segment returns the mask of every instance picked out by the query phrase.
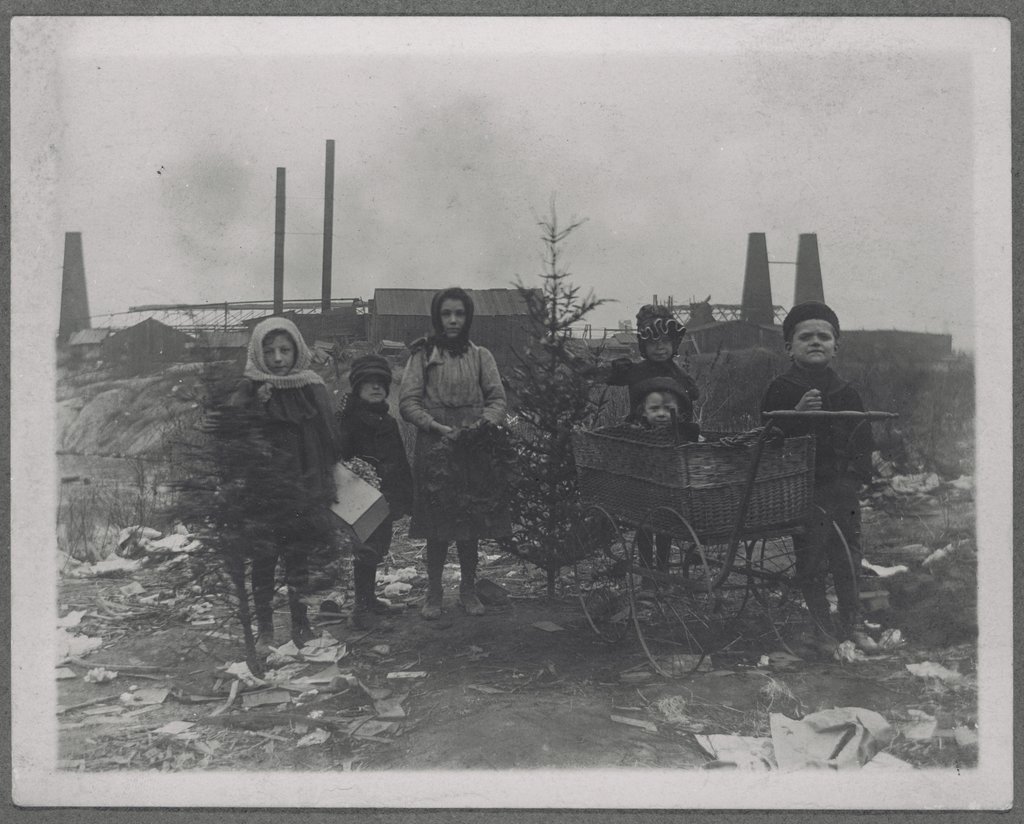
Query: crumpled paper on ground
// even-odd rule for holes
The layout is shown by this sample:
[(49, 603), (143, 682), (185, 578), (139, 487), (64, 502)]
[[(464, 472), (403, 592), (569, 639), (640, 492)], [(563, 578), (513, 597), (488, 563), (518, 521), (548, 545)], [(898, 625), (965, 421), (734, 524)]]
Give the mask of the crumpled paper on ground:
[(821, 767), (833, 769), (861, 768), (893, 740), (895, 733), (891, 725), (878, 712), (858, 707), (839, 707), (810, 714), (797, 721), (779, 713), (771, 713), (769, 719), (776, 760), (780, 769), (787, 770)]

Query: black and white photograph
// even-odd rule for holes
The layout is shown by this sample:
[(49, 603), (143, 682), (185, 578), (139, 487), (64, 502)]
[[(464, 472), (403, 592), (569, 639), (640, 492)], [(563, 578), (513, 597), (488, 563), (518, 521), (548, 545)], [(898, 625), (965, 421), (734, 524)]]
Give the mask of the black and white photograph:
[(10, 19), (12, 800), (23, 807), (146, 807), (658, 809), (1008, 809), (1013, 781), (1010, 21), (994, 17), (407, 17), (23, 16)]

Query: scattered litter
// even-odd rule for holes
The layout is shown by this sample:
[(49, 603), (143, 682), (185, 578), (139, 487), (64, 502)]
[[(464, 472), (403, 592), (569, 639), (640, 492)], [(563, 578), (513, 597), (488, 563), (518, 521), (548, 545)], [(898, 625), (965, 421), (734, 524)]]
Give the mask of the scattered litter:
[(119, 591), (126, 597), (142, 593), (146, 590), (139, 582), (133, 581), (132, 583), (119, 588)]
[(957, 726), (953, 731), (955, 740), (958, 746), (962, 747), (975, 746), (978, 744), (978, 735), (976, 731), (964, 726)]
[(292, 679), (292, 684), (299, 685), (329, 684), (335, 678), (340, 676), (341, 674), (337, 666), (334, 664), (311, 675)]
[(948, 545), (936, 550), (930, 554), (922, 561), (922, 565), (931, 571), (935, 571), (933, 567), (938, 568), (954, 554), (957, 547), (953, 544)]
[(928, 555), (931, 551), (927, 546), (918, 543), (901, 546), (897, 551), (900, 554), (916, 555), (924, 557)]
[(129, 559), (113, 554), (108, 558), (91, 565), (87, 564), (81, 565), (69, 570), (67, 574), (71, 577), (81, 578), (102, 577), (115, 577), (127, 573), (137, 571), (142, 567), (142, 561)]
[(771, 739), (747, 736), (720, 734), (694, 736), (697, 743), (712, 760), (702, 766), (709, 769), (724, 768), (732, 768), (756, 771), (770, 771), (777, 767)]
[(934, 737), (937, 729), (937, 719), (920, 710), (911, 709), (907, 712), (913, 720), (899, 724), (900, 733), (907, 739), (920, 741), (929, 740)]
[(712, 662), (710, 657), (692, 654), (675, 654), (658, 658), (657, 662), (659, 667), (673, 676), (679, 676), (695, 672), (707, 672), (712, 670)]
[(636, 719), (612, 714), (609, 719), (614, 722), (643, 729), (649, 732), (658, 733), (657, 725), (650, 721), (640, 719)]
[[(773, 651), (765, 655), (761, 656), (758, 663), (758, 668), (765, 668), (770, 667), (777, 670), (789, 670), (794, 669), (803, 664), (802, 659), (785, 651)], [(727, 674), (732, 671), (725, 671)]]
[(370, 651), (374, 653), (382, 656), (386, 656), (390, 654), (391, 649), (389, 645), (385, 644), (372, 646)]
[(331, 732), (318, 728), (299, 739), (295, 746), (298, 747), (306, 747), (325, 743), (331, 736)]
[(865, 558), (861, 560), (861, 567), (872, 572), (879, 578), (888, 578), (899, 574), (908, 572), (909, 568), (902, 564), (890, 567), (881, 566), (873, 564)]
[(266, 661), (267, 665), (272, 667), (296, 661), (299, 655), (299, 648), (291, 641), (275, 648), (271, 646), (271, 651), (267, 656)]
[(303, 660), (310, 662), (333, 663), (347, 656), (347, 644), (337, 642), (339, 641), (325, 631), (320, 637), (303, 646), (299, 653)]
[(387, 597), (399, 597), (405, 595), (412, 589), (412, 585), (405, 582), (397, 581), (386, 585), (382, 593)]
[(242, 696), (242, 703), (243, 707), (249, 708), (258, 706), (283, 704), (291, 702), (291, 693), (283, 689), (271, 689), (271, 690), (253, 693), (247, 693)]
[(175, 533), (158, 540), (150, 542), (147, 548), (150, 552), (157, 551), (176, 553), (192, 553), (200, 549), (202, 545), (199, 541), (193, 540), (187, 534)]
[(486, 694), (508, 694), (509, 691), (485, 685), (480, 685), (470, 684), (467, 688)]
[(111, 681), (118, 677), (118, 672), (100, 667), (89, 669), (83, 678), (84, 681), (90, 683), (103, 683)]
[(839, 644), (834, 651), (833, 656), (835, 660), (845, 663), (854, 663), (868, 660), (864, 653), (856, 647), (855, 643), (851, 640), (846, 640)]
[(85, 610), (73, 611), (62, 617), (58, 618), (57, 625), (58, 628), (70, 629), (76, 627), (80, 624), (81, 620), (86, 614)]
[(941, 485), (941, 481), (937, 473), (921, 473), (909, 475), (895, 475), (889, 480), (894, 491), (905, 494), (916, 493), (927, 493), (935, 490)]
[(882, 769), (889, 770), (893, 769), (908, 770), (915, 770), (913, 765), (894, 756), (887, 752), (877, 752), (868, 763), (862, 767), (866, 770), (878, 770)]
[(532, 624), (533, 627), (547, 632), (555, 632), (564, 631), (564, 628), (550, 621), (540, 621)]
[(386, 677), (389, 680), (412, 680), (426, 677), (427, 673), (424, 671), (397, 671), (388, 673)]
[(493, 581), (487, 578), (478, 578), (475, 585), (475, 591), (482, 603), (486, 606), (501, 606), (509, 603), (509, 593), (505, 588)]
[(124, 704), (130, 706), (145, 706), (158, 704), (162, 704), (165, 700), (170, 691), (168, 688), (144, 688), (132, 690), (123, 693), (119, 696), (119, 700)]
[(152, 732), (159, 734), (166, 734), (177, 735), (185, 732), (195, 726), (194, 722), (178, 721), (172, 721)]
[(657, 700), (654, 705), (668, 723), (683, 726), (695, 731), (703, 730), (703, 725), (686, 713), (688, 707), (686, 699), (679, 695), (671, 695)]
[(267, 683), (273, 685), (283, 685), (293, 681), (298, 674), (309, 666), (307, 663), (296, 662), (287, 664), (277, 669), (271, 669), (264, 673), (263, 680)]
[(970, 475), (963, 475), (958, 478), (949, 482), (949, 485), (954, 488), (969, 491), (974, 489), (974, 478)]
[(236, 662), (226, 667), (227, 673), (236, 677), (244, 684), (251, 687), (264, 685), (266, 683), (255, 676), (250, 670), (246, 662)]
[(370, 719), (372, 720), (357, 720), (352, 723), (349, 731), (352, 736), (363, 738), (374, 738), (382, 733), (387, 733), (395, 730), (395, 722)]
[(923, 663), (907, 664), (906, 669), (914, 675), (923, 678), (934, 678), (951, 685), (958, 685), (963, 684), (966, 680), (964, 676), (939, 664), (932, 662), (921, 662)]
[(72, 634), (63, 629), (58, 632), (57, 645), (57, 651), (58, 661), (62, 661), (68, 658), (83, 657), (103, 646), (103, 638)]
[(776, 761), (780, 769), (791, 770), (822, 766), (837, 769), (863, 766), (892, 741), (894, 732), (890, 724), (878, 712), (858, 707), (840, 707), (813, 713), (798, 721), (778, 713), (770, 713), (769, 720)]
[(892, 650), (905, 646), (906, 642), (902, 636), (901, 630), (897, 628), (889, 628), (882, 632), (879, 642), (879, 647), (883, 650)]
[(650, 680), (654, 675), (648, 671), (642, 671), (632, 672), (620, 672), (619, 679), (622, 683), (631, 684), (643, 683)]
[(890, 605), (888, 592), (884, 590), (873, 590), (859, 592), (859, 598), (864, 611), (868, 613), (873, 613), (882, 612), (888, 610)]
[(385, 585), (397, 582), (410, 582), (422, 577), (415, 567), (404, 567), (378, 576), (377, 580), (379, 584)]
[(374, 702), (374, 708), (376, 716), (383, 719), (396, 719), (405, 718), (406, 714), (401, 705), (406, 696), (405, 695), (381, 699)]
[(56, 670), (56, 680), (64, 680), (73, 679), (77, 677), (76, 673), (68, 667), (58, 667)]
[(392, 694), (393, 690), (387, 687), (372, 687), (357, 679), (356, 683), (368, 697), (375, 701), (384, 699), (388, 697)]

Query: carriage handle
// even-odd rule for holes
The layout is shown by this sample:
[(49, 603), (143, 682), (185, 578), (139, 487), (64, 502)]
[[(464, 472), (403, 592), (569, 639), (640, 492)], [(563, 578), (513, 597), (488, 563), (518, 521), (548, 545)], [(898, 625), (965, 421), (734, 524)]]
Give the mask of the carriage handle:
[[(771, 426), (765, 426), (755, 442), (753, 455), (738, 509), (735, 523), (729, 539), (726, 557), (718, 577), (712, 583), (712, 587), (717, 588), (730, 574), (749, 505), (764, 445), (771, 432)], [(877, 411), (845, 411), (815, 410), (799, 411), (790, 409), (762, 412), (762, 417), (770, 422), (774, 418), (833, 419), (859, 419), (855, 430), (869, 421), (894, 419), (900, 416), (896, 413)]]

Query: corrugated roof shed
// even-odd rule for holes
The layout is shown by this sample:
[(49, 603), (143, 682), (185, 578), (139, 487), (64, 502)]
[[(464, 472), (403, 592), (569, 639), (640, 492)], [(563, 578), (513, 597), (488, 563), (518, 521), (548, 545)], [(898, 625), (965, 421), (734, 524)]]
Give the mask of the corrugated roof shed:
[[(374, 291), (374, 312), (378, 315), (387, 315), (429, 317), (431, 300), (438, 289), (379, 289)], [(517, 289), (499, 289), (466, 289), (474, 303), (474, 316), (503, 316), (528, 314), (526, 304)]]
[(84, 345), (94, 345), (102, 343), (103, 340), (110, 335), (110, 330), (105, 328), (91, 328), (80, 330), (72, 334), (69, 340), (69, 346)]

